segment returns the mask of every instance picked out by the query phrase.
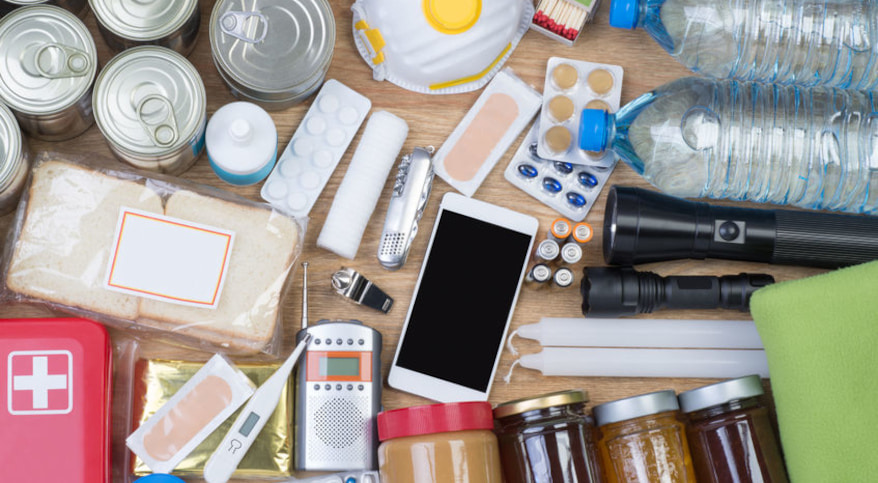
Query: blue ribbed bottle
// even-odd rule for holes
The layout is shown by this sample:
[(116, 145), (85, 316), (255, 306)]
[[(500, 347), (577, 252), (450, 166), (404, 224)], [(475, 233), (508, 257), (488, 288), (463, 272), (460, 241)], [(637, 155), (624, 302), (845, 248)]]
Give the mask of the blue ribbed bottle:
[(878, 88), (878, 3), (874, 0), (611, 0), (610, 25), (622, 28), (642, 27), (666, 50), (681, 63), (699, 74), (711, 77), (810, 86), (821, 85), (860, 89)]
[(801, 87), (688, 77), (666, 84), (639, 97), (614, 114), (589, 109), (583, 110), (580, 127), (580, 148), (592, 151), (611, 149), (649, 182), (666, 193), (682, 197), (705, 197), (793, 205), (807, 208), (876, 214), (878, 198), (878, 103), (872, 92), (823, 87)]

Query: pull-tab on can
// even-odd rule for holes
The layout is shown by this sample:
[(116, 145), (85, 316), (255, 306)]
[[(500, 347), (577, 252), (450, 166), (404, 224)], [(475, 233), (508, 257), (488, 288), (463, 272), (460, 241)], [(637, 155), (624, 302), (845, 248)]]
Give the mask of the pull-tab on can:
[(91, 94), (98, 63), (95, 44), (86, 26), (72, 13), (56, 6), (33, 6), (17, 9), (0, 20), (0, 62), (4, 66), (3, 81), (0, 85), (0, 99), (12, 110), (24, 131), (35, 138), (50, 141), (66, 140), (82, 133), (93, 124)]
[(96, 82), (94, 94), (95, 119), (111, 150), (120, 160), (138, 168), (177, 175), (182, 173), (193, 165), (203, 150), (206, 121), (206, 94), (203, 82), (194, 66), (177, 52), (163, 47), (144, 46), (127, 50), (113, 58), (104, 68)]
[(317, 90), (323, 82), (331, 61), (335, 40), (335, 20), (327, 0), (217, 0), (211, 13), (209, 29), (212, 58), (220, 75), (238, 99), (255, 103), (267, 110), (285, 109), (299, 103)]

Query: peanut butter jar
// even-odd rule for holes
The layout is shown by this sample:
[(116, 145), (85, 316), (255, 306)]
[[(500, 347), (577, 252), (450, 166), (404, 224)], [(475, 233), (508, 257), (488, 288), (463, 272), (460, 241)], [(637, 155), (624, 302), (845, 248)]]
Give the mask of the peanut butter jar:
[(377, 422), (380, 445), (378, 451), (380, 476), (382, 483), (502, 483), (502, 477), (498, 441), (492, 430), (494, 425), (491, 405), (487, 402), (462, 402), (429, 405), (386, 411), (378, 414)]

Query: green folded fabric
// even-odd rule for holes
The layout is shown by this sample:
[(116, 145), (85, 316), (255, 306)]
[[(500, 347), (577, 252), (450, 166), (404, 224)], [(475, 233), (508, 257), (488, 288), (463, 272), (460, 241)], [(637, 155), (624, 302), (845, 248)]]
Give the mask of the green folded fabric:
[(751, 311), (765, 348), (768, 361), (782, 444), (791, 481), (795, 483), (820, 482), (878, 482), (878, 261), (808, 278), (776, 284), (757, 291), (751, 301)]

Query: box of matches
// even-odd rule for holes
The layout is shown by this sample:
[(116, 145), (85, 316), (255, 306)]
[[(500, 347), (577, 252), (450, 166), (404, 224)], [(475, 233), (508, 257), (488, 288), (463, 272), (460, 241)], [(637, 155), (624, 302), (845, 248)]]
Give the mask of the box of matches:
[(574, 44), (585, 24), (591, 20), (599, 4), (599, 0), (538, 0), (530, 28), (570, 46)]

